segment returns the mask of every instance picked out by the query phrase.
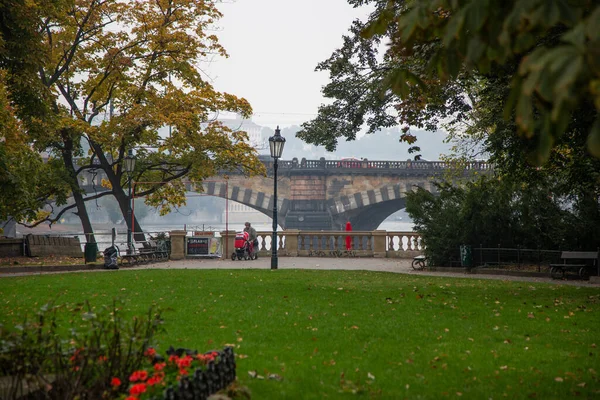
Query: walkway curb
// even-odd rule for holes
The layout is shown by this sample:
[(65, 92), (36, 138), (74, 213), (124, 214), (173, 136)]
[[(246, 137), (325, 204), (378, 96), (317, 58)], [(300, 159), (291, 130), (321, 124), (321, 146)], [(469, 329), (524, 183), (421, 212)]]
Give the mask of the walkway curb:
[[(345, 270), (350, 271), (373, 271), (398, 273), (412, 275), (481, 279), (516, 280), (595, 287), (600, 287), (600, 279), (593, 277), (588, 281), (576, 279), (568, 279), (560, 280), (552, 279), (548, 273), (528, 271), (509, 271), (496, 269), (480, 268), (469, 269), (462, 267), (429, 267), (421, 272), (411, 269), (411, 259), (375, 258), (280, 257), (279, 269)], [(119, 270), (164, 269), (269, 269), (270, 258), (261, 258), (257, 261), (231, 261), (227, 259), (196, 259), (172, 260), (143, 264), (132, 265), (124, 264), (119, 266)], [(101, 271), (118, 271), (105, 268), (102, 264), (79, 264), (75, 265), (6, 266), (0, 268), (0, 277), (35, 275), (47, 273)]]

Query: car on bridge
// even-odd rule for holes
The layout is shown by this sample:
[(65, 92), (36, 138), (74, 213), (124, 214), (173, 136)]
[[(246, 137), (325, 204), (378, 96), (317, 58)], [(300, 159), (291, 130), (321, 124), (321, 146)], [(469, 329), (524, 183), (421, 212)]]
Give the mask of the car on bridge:
[[(362, 168), (363, 166), (363, 162), (368, 160), (365, 158), (360, 159), (353, 157), (349, 157), (345, 158), (341, 158), (337, 165), (338, 167), (349, 168)], [(366, 163), (364, 165), (366, 168)]]

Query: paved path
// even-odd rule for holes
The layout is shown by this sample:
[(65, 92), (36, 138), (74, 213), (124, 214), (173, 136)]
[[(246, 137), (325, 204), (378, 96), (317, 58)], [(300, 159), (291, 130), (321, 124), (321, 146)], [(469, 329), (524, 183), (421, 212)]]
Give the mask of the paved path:
[[(479, 273), (475, 274), (466, 273), (462, 271), (414, 271), (411, 267), (411, 259), (361, 258), (328, 258), (306, 257), (279, 257), (278, 262), (279, 269), (352, 270), (363, 270), (389, 272), (414, 275), (433, 276), (441, 276), (470, 279), (489, 279), (547, 283), (600, 288), (600, 284), (576, 279), (562, 280), (555, 280), (548, 277), (535, 277), (483, 274)], [(190, 259), (149, 264), (123, 268), (123, 270), (162, 269), (259, 269), (270, 270), (271, 258), (260, 258), (253, 261), (238, 261), (211, 259)], [(0, 277), (32, 275), (39, 273), (30, 273), (8, 274), (0, 273)], [(93, 270), (97, 272), (119, 272), (106, 270)]]

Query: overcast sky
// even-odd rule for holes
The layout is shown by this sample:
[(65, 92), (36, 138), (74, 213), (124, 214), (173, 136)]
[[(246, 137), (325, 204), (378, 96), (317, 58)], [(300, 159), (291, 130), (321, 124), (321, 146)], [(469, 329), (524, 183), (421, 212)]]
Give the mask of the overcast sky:
[(330, 56), (333, 51), (341, 46), (342, 38), (355, 18), (364, 19), (368, 14), (368, 8), (354, 9), (344, 0), (236, 0), (218, 5), (224, 16), (217, 24), (217, 35), (231, 57), (215, 59), (207, 70), (216, 88), (250, 100), (255, 114), (252, 120), (260, 125), (272, 127), (299, 124), (315, 116), (319, 105), (325, 101), (321, 94), (321, 89), (328, 81), (328, 73), (314, 71), (317, 64)]

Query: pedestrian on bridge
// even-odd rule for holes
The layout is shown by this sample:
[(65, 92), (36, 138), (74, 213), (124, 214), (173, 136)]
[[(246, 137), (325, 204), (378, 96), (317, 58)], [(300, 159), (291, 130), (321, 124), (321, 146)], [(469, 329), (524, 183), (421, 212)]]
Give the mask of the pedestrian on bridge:
[[(352, 249), (352, 237), (350, 236), (346, 236), (346, 250), (348, 251)], [(348, 231), (352, 231), (352, 226), (349, 220), (348, 220), (346, 224), (346, 226), (345, 230)]]

